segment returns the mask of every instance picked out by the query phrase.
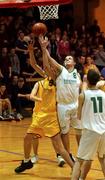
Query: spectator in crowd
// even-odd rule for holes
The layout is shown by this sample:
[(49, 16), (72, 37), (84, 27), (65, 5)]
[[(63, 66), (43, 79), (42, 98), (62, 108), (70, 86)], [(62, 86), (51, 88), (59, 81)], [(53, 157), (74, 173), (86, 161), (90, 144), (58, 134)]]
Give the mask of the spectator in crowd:
[(67, 35), (63, 35), (61, 39), (58, 44), (58, 52), (60, 60), (60, 64), (64, 65), (63, 64), (64, 62), (64, 58), (68, 55), (70, 54), (70, 44), (69, 39)]
[(61, 40), (61, 29), (58, 27), (56, 28), (54, 34), (55, 32), (55, 36), (57, 43)]
[[(11, 100), (12, 98), (12, 104), (13, 106), (16, 110), (16, 117), (19, 119), (23, 119), (24, 117), (23, 112), (23, 108), (27, 107), (31, 104), (29, 103), (33, 104), (32, 103), (31, 101), (27, 101), (27, 99), (23, 97), (20, 96), (20, 94), (25, 94), (23, 95), (30, 94), (30, 90), (31, 91), (29, 86), (26, 85), (25, 78), (24, 79), (21, 75), (18, 79), (18, 80), (17, 84), (13, 90), (12, 88)], [(14, 100), (15, 98), (15, 102)]]
[(96, 19), (92, 22), (94, 23), (90, 26), (90, 32), (92, 36), (96, 36), (96, 33), (100, 33), (100, 26), (98, 25), (98, 21)]
[(7, 40), (8, 39), (8, 35), (6, 30), (6, 26), (4, 22), (0, 22), (0, 51), (2, 49), (4, 44), (4, 40)]
[(101, 70), (105, 65), (105, 52), (104, 48), (102, 44), (99, 44), (98, 48), (94, 50), (94, 58), (96, 66), (98, 67), (100, 71), (101, 71)]
[(9, 57), (11, 62), (11, 70), (13, 75), (14, 73), (19, 75), (20, 73), (20, 62), (18, 57), (15, 51), (15, 48), (12, 48), (10, 51)]
[(91, 56), (87, 56), (86, 59), (86, 64), (84, 66), (84, 74), (87, 74), (90, 69), (94, 69), (95, 70), (100, 74), (99, 70), (95, 64), (94, 65), (94, 61), (93, 58)]
[(6, 86), (3, 82), (1, 85), (0, 83), (0, 117), (2, 120), (6, 118), (13, 119), (15, 118), (12, 116), (12, 108), (9, 96), (7, 91)]
[(20, 63), (20, 70), (22, 73), (25, 69), (27, 64), (26, 65), (27, 53), (28, 55), (27, 44), (25, 40), (24, 42), (24, 33), (21, 31), (19, 31), (18, 35), (18, 39), (17, 39), (15, 44), (16, 48), (16, 52), (18, 56)]
[(16, 98), (17, 100), (18, 88), (18, 77), (19, 79), (18, 74), (13, 74), (11, 78), (10, 86), (9, 87), (9, 91), (11, 103), (13, 110), (15, 108)]
[(48, 48), (50, 53), (53, 58), (58, 59), (58, 54), (57, 56), (58, 51), (58, 47), (56, 39), (55, 34), (51, 34), (51, 36), (49, 40), (49, 44)]
[(9, 80), (11, 77), (12, 73), (11, 68), (11, 64), (8, 53), (8, 49), (5, 47), (1, 49), (3, 50), (2, 51), (0, 59), (0, 71), (1, 79), (7, 84), (9, 84)]
[(75, 67), (80, 75), (81, 76), (81, 80), (83, 80), (84, 72), (84, 68), (85, 60), (85, 56), (79, 56), (76, 64)]
[(84, 44), (81, 48), (80, 53), (82, 56), (87, 56), (88, 52), (88, 50), (86, 46)]
[(27, 67), (22, 73), (22, 75), (26, 78), (30, 78), (31, 76), (31, 78), (35, 76), (35, 75), (38, 73), (34, 71), (30, 64), (30, 61), (28, 57), (26, 63), (27, 63)]

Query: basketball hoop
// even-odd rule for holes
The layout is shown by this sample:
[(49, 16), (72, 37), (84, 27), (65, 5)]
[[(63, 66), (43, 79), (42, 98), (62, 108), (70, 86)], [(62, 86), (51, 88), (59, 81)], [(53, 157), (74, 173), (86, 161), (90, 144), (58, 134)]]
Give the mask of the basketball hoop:
[(43, 20), (54, 19), (58, 19), (58, 11), (59, 5), (47, 5), (45, 6), (38, 6), (40, 14), (40, 19)]

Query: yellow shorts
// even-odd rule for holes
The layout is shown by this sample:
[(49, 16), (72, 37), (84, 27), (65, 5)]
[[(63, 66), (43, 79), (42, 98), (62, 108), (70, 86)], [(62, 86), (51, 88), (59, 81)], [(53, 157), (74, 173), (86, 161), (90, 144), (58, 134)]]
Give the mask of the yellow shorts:
[(58, 120), (57, 119), (57, 113), (55, 112), (47, 113), (40, 112), (36, 113), (33, 113), (32, 120), (32, 122), (27, 132), (28, 133), (32, 133), (36, 134), (39, 137), (45, 136), (50, 137), (52, 137), (59, 133), (60, 133), (60, 129)]

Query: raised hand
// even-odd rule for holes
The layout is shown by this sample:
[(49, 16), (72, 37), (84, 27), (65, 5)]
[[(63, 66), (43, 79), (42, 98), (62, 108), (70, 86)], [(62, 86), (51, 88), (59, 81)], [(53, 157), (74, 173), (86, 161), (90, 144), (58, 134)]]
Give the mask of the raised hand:
[(29, 51), (34, 51), (34, 46), (33, 42), (29, 42), (31, 43), (28, 43), (28, 51), (31, 52)]
[(45, 39), (43, 35), (40, 35), (39, 38), (39, 43), (42, 49), (42, 50), (47, 48), (47, 47), (49, 43), (48, 38), (46, 36)]

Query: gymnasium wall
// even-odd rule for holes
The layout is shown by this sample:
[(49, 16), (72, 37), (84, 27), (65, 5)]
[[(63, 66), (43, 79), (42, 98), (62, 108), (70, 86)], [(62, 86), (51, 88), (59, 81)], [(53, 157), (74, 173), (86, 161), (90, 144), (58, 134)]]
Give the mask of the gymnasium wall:
[(74, 7), (74, 13), (75, 23), (76, 25), (81, 24), (83, 24), (85, 22), (85, 18), (84, 13), (85, 15), (86, 9), (84, 7), (84, 1), (88, 1), (88, 21), (90, 25), (92, 23), (94, 19), (97, 19), (102, 31), (104, 31), (105, 33), (105, 0), (75, 0), (73, 1)]

